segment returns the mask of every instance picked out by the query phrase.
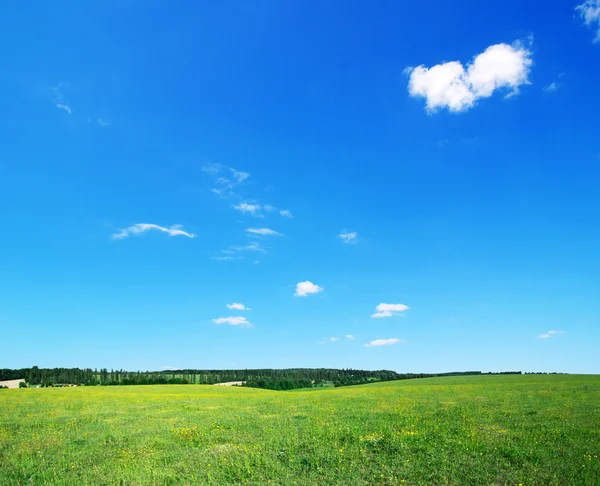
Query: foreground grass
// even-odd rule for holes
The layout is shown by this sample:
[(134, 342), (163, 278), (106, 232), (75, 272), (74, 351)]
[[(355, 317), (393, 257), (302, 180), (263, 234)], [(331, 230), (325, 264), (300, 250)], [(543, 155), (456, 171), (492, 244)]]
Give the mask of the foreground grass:
[(301, 485), (354, 484), (583, 485), (600, 485), (600, 376), (528, 375), (424, 379), (341, 388), (287, 392), (224, 387), (187, 385), (0, 390), (0, 485), (39, 484), (91, 485), (184, 484), (297, 484)]

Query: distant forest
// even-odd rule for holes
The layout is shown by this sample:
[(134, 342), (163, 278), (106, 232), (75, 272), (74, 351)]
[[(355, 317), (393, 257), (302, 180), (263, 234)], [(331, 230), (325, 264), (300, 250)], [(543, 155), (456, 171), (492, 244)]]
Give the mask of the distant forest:
[(483, 373), (479, 371), (440, 373), (399, 373), (387, 370), (370, 371), (350, 369), (301, 368), (293, 369), (257, 369), (235, 370), (196, 370), (138, 371), (134, 372), (121, 370), (65, 368), (39, 368), (35, 366), (31, 368), (15, 369), (0, 369), (0, 381), (24, 378), (29, 385), (54, 386), (71, 384), (91, 386), (178, 384), (212, 384), (239, 381), (244, 382), (243, 386), (276, 390), (285, 390), (323, 386), (344, 386), (387, 381), (434, 377), (491, 374), (521, 374), (521, 371), (510, 371), (499, 373)]

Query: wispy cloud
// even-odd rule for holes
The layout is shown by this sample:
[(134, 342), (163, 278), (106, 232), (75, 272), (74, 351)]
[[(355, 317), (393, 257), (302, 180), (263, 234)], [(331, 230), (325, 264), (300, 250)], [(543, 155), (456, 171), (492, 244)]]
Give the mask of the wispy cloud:
[(70, 115), (72, 114), (72, 111), (70, 106), (62, 103), (56, 103), (56, 107), (65, 111)]
[(248, 321), (249, 320), (242, 316), (237, 316), (235, 317), (231, 316), (229, 317), (218, 317), (217, 319), (213, 319), (214, 323), (219, 325), (223, 324), (227, 324), (231, 326), (246, 327), (252, 327), (252, 323)]
[(544, 86), (542, 89), (543, 91), (549, 93), (554, 92), (558, 90), (560, 86), (557, 82), (553, 82), (548, 85)]
[(393, 345), (399, 343), (404, 343), (408, 341), (398, 339), (396, 338), (388, 338), (386, 339), (377, 339), (367, 343), (363, 346), (368, 347), (375, 347)]
[(222, 164), (212, 162), (211, 163), (207, 163), (202, 166), (201, 169), (204, 173), (209, 174), (207, 175), (215, 176), (220, 173), (223, 168)]
[(281, 216), (292, 219), (294, 217), (290, 211), (286, 209), (284, 210), (280, 210), (279, 212)]
[(372, 314), (371, 318), (381, 318), (402, 315), (401, 313), (409, 309), (409, 307), (403, 304), (394, 304), (380, 303), (376, 308), (376, 313)]
[(474, 57), (473, 61), (465, 66), (459, 61), (448, 62), (436, 65), (430, 68), (424, 66), (410, 67), (406, 71), (409, 75), (409, 82), (408, 89), (410, 96), (426, 98), (426, 110), (431, 113), (444, 108), (452, 112), (459, 112), (466, 111), (474, 106), (478, 99), (490, 97), (498, 89), (508, 89), (508, 97), (517, 94), (521, 85), (528, 84), (528, 77), (532, 63), (531, 52), (520, 43), (516, 42), (512, 45), (502, 43), (488, 47), (484, 52)]
[(235, 246), (231, 247), (232, 250), (236, 252), (254, 251), (264, 253), (268, 253), (268, 251), (257, 242), (251, 242), (251, 243), (241, 246)]
[(233, 261), (235, 258), (231, 256), (227, 255), (228, 256), (213, 256), (212, 259), (218, 261)]
[(305, 281), (297, 283), (296, 287), (296, 291), (294, 295), (298, 297), (302, 297), (321, 292), (325, 289), (309, 281)]
[(331, 342), (336, 342), (340, 340), (340, 338), (338, 337), (330, 337), (329, 340)]
[(233, 178), (239, 183), (240, 183), (249, 178), (250, 174), (246, 172), (238, 171), (232, 168), (229, 169), (232, 173)]
[(195, 238), (196, 235), (182, 230), (182, 225), (173, 225), (167, 228), (155, 224), (139, 223), (120, 230), (112, 235), (112, 239), (122, 239), (134, 235), (139, 235), (149, 231), (157, 231), (167, 233), (169, 237), (178, 236), (184, 236), (190, 238)]
[(247, 307), (244, 304), (240, 303), (233, 303), (231, 304), (227, 304), (226, 307), (232, 310), (246, 311), (250, 311), (252, 309)]
[(247, 228), (246, 231), (247, 232), (251, 234), (259, 235), (264, 236), (282, 236), (282, 234), (276, 231), (269, 228)]
[(245, 317), (241, 316), (231, 316), (229, 317), (224, 317), (213, 319), (213, 322), (218, 325), (222, 325), (225, 324), (235, 326), (248, 328), (253, 327), (251, 323)]
[(357, 232), (348, 232), (344, 230), (338, 236), (341, 240), (342, 242), (347, 244), (350, 243), (356, 243), (357, 238), (358, 236)]
[(547, 339), (552, 337), (558, 335), (564, 334), (564, 332), (560, 330), (551, 330), (547, 332), (538, 336), (539, 339)]
[(261, 210), (261, 205), (259, 204), (243, 202), (241, 203), (233, 206), (235, 209), (243, 213), (249, 213), (253, 215), (258, 215)]
[(350, 340), (355, 340), (355, 337), (353, 335), (349, 334), (345, 335), (346, 338)]
[(111, 122), (102, 118), (98, 118), (96, 121), (99, 126), (105, 128), (111, 126)]
[(59, 83), (59, 84), (51, 88), (51, 90), (54, 94), (54, 103), (56, 108), (63, 110), (70, 115), (72, 114), (72, 110), (70, 106), (65, 101), (64, 97), (61, 90), (65, 87), (65, 83)]
[(577, 6), (576, 9), (583, 21), (585, 25), (591, 28), (596, 29), (596, 35), (593, 42), (600, 42), (600, 0), (586, 0), (585, 2)]

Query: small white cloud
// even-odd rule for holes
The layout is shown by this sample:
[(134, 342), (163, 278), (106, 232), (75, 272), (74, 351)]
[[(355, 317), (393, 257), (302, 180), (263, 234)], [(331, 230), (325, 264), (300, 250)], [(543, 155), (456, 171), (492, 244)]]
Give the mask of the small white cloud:
[(227, 304), (226, 307), (232, 310), (246, 311), (250, 311), (251, 309), (245, 306), (244, 304), (240, 303), (234, 303), (230, 304)]
[(364, 346), (367, 347), (373, 347), (384, 346), (393, 345), (399, 343), (404, 343), (408, 341), (398, 339), (396, 338), (389, 338), (387, 339), (377, 339), (365, 344)]
[(576, 10), (580, 15), (583, 20), (585, 25), (591, 28), (596, 28), (596, 36), (593, 42), (600, 42), (600, 0), (586, 0), (585, 2), (577, 6)]
[(62, 103), (58, 103), (57, 102), (56, 107), (65, 111), (70, 115), (72, 114), (72, 110), (71, 110), (70, 106)]
[(243, 182), (245, 180), (250, 177), (250, 174), (246, 172), (238, 171), (232, 168), (229, 169), (232, 173), (234, 179), (239, 183)]
[(97, 120), (97, 124), (101, 127), (108, 127), (112, 124), (110, 122), (101, 118), (98, 118)]
[(249, 213), (255, 215), (261, 210), (261, 206), (260, 204), (248, 203), (244, 202), (234, 206), (235, 209), (243, 213)]
[(554, 82), (552, 82), (552, 83), (542, 88), (544, 92), (554, 92), (558, 90), (560, 86), (558, 83)]
[(249, 233), (264, 236), (282, 236), (282, 234), (274, 230), (267, 228), (248, 228), (245, 230)]
[(334, 342), (340, 341), (338, 340), (341, 338), (337, 337), (331, 337), (330, 336), (329, 341)]
[(166, 233), (171, 237), (176, 236), (184, 236), (190, 238), (195, 238), (196, 235), (182, 230), (180, 225), (173, 225), (168, 228), (153, 224), (139, 223), (124, 229), (122, 229), (117, 233), (112, 234), (112, 239), (122, 239), (134, 235), (139, 235), (148, 231), (154, 230)]
[(532, 64), (531, 52), (518, 42), (512, 45), (499, 44), (488, 47), (484, 52), (476, 56), (470, 64), (465, 67), (461, 62), (455, 61), (439, 64), (429, 68), (424, 66), (410, 67), (405, 71), (410, 75), (408, 88), (410, 96), (426, 98), (426, 111), (433, 112), (445, 108), (452, 112), (466, 111), (472, 107), (478, 99), (489, 97), (498, 89), (507, 88), (509, 96), (517, 94), (519, 86), (528, 83), (528, 75)]
[(355, 232), (351, 232), (343, 231), (337, 236), (345, 243), (355, 243), (358, 236), (359, 235)]
[(234, 257), (230, 256), (213, 256), (212, 259), (218, 261), (230, 261), (234, 260)]
[(235, 317), (231, 316), (229, 317), (224, 317), (213, 319), (213, 322), (218, 325), (226, 324), (236, 326), (247, 328), (253, 327), (251, 323), (245, 317), (241, 316)]
[(557, 335), (564, 334), (564, 332), (560, 330), (551, 330), (546, 333), (542, 334), (537, 337), (540, 339), (547, 339), (552, 337), (553, 336)]
[(232, 250), (237, 252), (250, 251), (255, 251), (264, 253), (268, 253), (268, 251), (261, 246), (258, 242), (252, 242), (247, 245), (243, 246), (238, 246), (232, 247)]
[(355, 340), (355, 337), (353, 335), (349, 334), (345, 335), (346, 338), (350, 340)]
[(303, 297), (311, 294), (315, 294), (320, 292), (325, 289), (321, 287), (308, 281), (297, 283), (296, 288), (295, 296)]
[(264, 210), (268, 212), (273, 212), (277, 210), (278, 209), (274, 206), (267, 204), (265, 205), (264, 206)]
[(209, 174), (207, 175), (215, 176), (220, 173), (223, 168), (222, 164), (216, 163), (207, 163), (202, 166), (201, 169), (204, 173)]
[(285, 210), (280, 210), (280, 215), (284, 217), (292, 219), (293, 217), (292, 213), (288, 210), (287, 209)]
[(372, 314), (372, 318), (380, 318), (396, 316), (405, 311), (409, 309), (409, 307), (403, 304), (392, 304), (380, 303), (376, 308), (376, 313)]

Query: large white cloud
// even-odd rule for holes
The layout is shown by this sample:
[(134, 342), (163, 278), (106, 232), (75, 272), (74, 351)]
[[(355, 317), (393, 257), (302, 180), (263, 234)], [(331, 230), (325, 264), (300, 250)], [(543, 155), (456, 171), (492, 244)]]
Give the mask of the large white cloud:
[(401, 313), (409, 309), (409, 307), (403, 304), (394, 304), (380, 303), (376, 308), (376, 313), (372, 314), (372, 318), (378, 318), (391, 317), (397, 315), (401, 315)]
[(388, 338), (386, 339), (377, 339), (372, 341), (365, 344), (365, 347), (374, 347), (392, 345), (399, 343), (403, 343), (407, 341), (394, 338)]
[(584, 22), (588, 27), (596, 29), (596, 36), (593, 42), (600, 42), (600, 0), (586, 0), (585, 2), (577, 6), (576, 9), (580, 15)]
[(154, 230), (166, 233), (171, 237), (176, 236), (184, 236), (190, 238), (195, 238), (194, 234), (182, 230), (182, 225), (173, 225), (169, 228), (160, 226), (155, 224), (139, 223), (121, 230), (117, 233), (112, 234), (112, 239), (122, 239), (132, 235), (138, 235), (149, 231)]
[(325, 289), (318, 285), (314, 284), (309, 281), (305, 281), (297, 283), (296, 287), (296, 291), (294, 295), (302, 297), (318, 293)]
[(528, 77), (532, 63), (531, 52), (518, 42), (512, 45), (502, 43), (488, 47), (484, 52), (476, 56), (473, 61), (465, 67), (458, 61), (447, 62), (428, 68), (423, 65), (406, 69), (410, 75), (408, 89), (411, 96), (425, 98), (427, 111), (432, 112), (445, 108), (453, 112), (465, 111), (472, 107), (478, 99), (489, 97), (498, 89), (505, 88), (510, 96), (518, 93), (519, 85), (528, 84)]
[(235, 326), (244, 327), (252, 327), (252, 325), (245, 317), (241, 316), (232, 316), (228, 317), (224, 317), (213, 319), (213, 322), (218, 325), (226, 324)]

